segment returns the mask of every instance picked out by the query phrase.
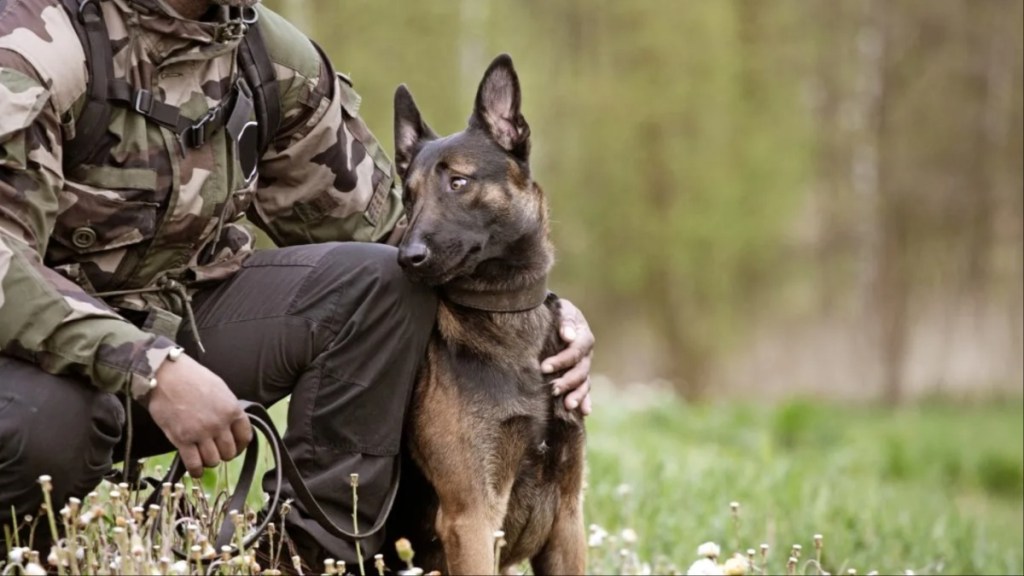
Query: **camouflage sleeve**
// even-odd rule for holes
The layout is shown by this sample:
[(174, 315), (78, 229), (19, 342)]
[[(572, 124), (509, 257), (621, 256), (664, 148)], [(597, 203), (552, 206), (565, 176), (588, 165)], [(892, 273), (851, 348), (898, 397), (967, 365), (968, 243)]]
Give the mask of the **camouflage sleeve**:
[(390, 160), (358, 114), (360, 99), (347, 77), (333, 72), (330, 65), (310, 41), (271, 11), (262, 8), (260, 24), (265, 31), (281, 89), (283, 114), (282, 126), (271, 147), (261, 160), (256, 200), (249, 212), (250, 219), (267, 232), (278, 245), (301, 244), (328, 241), (392, 241), (403, 211), (401, 195)]
[(135, 395), (148, 389), (148, 383), (174, 344), (170, 340), (143, 332), (75, 285), (44, 265), (42, 257), (60, 207), (63, 182), (61, 163), (61, 127), (48, 84), (18, 52), (3, 48), (3, 37), (0, 33), (0, 352), (36, 363), (49, 373), (79, 375), (108, 391), (132, 390)]

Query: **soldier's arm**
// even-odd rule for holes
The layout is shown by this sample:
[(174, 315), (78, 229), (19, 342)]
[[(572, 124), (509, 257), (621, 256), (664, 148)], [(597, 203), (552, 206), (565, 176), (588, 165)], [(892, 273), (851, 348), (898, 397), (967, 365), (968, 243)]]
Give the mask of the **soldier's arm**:
[(396, 183), (391, 161), (358, 115), (359, 97), (347, 79), (334, 73), (308, 39), (279, 16), (261, 6), (260, 21), (277, 73), (282, 96), (283, 120), (276, 139), (261, 161), (258, 192), (248, 216), (279, 245), (298, 244), (332, 241), (387, 241), (403, 213), (400, 189)]
[[(129, 388), (141, 393), (174, 343), (139, 330), (78, 287), (44, 265), (43, 256), (61, 204), (60, 193), (64, 182), (61, 165), (61, 125), (47, 80), (18, 52), (3, 48), (3, 33), (0, 29), (0, 353), (34, 362), (50, 373), (80, 375), (108, 392)], [(17, 41), (26, 42), (32, 39), (24, 34)]]

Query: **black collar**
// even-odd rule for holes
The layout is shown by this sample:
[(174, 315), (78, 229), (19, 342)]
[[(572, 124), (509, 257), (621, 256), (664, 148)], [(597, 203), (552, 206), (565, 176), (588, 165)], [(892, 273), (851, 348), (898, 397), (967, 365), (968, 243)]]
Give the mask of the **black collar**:
[(544, 303), (548, 293), (546, 281), (548, 277), (544, 276), (526, 286), (515, 290), (473, 290), (448, 286), (440, 288), (443, 299), (464, 307), (489, 312), (509, 313), (524, 312), (535, 309)]

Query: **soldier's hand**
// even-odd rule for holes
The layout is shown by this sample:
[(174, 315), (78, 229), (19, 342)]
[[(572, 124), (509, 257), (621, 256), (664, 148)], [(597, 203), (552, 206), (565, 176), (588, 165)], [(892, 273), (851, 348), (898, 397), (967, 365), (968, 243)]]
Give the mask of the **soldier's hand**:
[(589, 380), (591, 359), (595, 342), (595, 338), (582, 312), (566, 299), (560, 299), (561, 316), (560, 337), (568, 344), (566, 348), (554, 356), (544, 359), (541, 364), (543, 374), (551, 373), (563, 370), (568, 370), (562, 376), (552, 381), (553, 394), (557, 396), (567, 392), (564, 402), (567, 409), (572, 410), (579, 408), (584, 416), (591, 413), (590, 384)]
[(235, 396), (222, 379), (190, 357), (184, 354), (176, 361), (164, 361), (156, 373), (157, 385), (145, 398), (146, 406), (153, 419), (177, 449), (188, 472), (194, 477), (201, 477), (204, 466), (211, 467), (235, 457), (252, 439), (251, 427)]

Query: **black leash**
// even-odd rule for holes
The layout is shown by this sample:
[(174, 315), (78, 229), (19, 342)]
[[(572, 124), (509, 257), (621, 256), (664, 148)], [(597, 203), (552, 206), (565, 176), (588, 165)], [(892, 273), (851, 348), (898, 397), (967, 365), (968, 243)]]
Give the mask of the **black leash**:
[[(332, 521), (318, 504), (306, 485), (294, 461), (286, 450), (282, 439), (269, 415), (261, 405), (245, 401), (239, 401), (253, 428), (264, 436), (274, 458), (275, 488), (265, 509), (263, 519), (242, 538), (242, 547), (249, 548), (262, 536), (281, 505), (281, 485), (284, 478), (288, 479), (297, 501), (301, 503), (306, 513), (328, 532), (337, 537), (354, 542), (373, 535), (383, 528), (397, 496), (401, 467), (401, 459), (397, 457), (388, 493), (376, 521), (367, 531), (348, 530), (339, 526)], [(241, 471), (234, 491), (228, 501), (226, 511), (235, 510), (243, 514), (245, 503), (255, 479), (259, 451), (257, 438), (253, 438), (246, 449)], [(231, 554), (238, 553), (238, 547), (234, 545), (235, 527), (230, 518), (226, 516), (218, 533), (214, 548), (218, 554), (228, 546)], [(162, 483), (176, 484), (186, 474), (180, 455), (176, 455), (172, 464)], [(143, 506), (147, 509), (152, 505), (161, 505), (161, 490), (155, 489)], [(173, 546), (173, 553), (180, 558), (187, 558), (191, 555)], [(161, 522), (153, 522), (154, 528)]]

